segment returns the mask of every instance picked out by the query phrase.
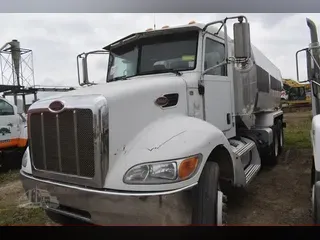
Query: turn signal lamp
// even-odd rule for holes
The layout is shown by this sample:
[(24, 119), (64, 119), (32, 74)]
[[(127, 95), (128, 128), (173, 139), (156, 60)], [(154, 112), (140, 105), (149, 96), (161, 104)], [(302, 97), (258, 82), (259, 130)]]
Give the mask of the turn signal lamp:
[(183, 160), (180, 164), (178, 170), (178, 175), (181, 180), (188, 178), (189, 176), (193, 174), (193, 173), (196, 169), (198, 165), (198, 157), (193, 157)]

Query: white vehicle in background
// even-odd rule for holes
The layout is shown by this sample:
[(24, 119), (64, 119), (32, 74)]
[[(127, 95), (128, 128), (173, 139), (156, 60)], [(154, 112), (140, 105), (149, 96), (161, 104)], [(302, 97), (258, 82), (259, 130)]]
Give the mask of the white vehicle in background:
[(286, 91), (284, 90), (282, 91), (281, 92), (281, 99), (284, 100), (288, 100), (288, 95)]
[[(243, 15), (204, 24), (192, 22), (186, 25), (134, 33), (109, 45), (105, 49), (78, 55), (78, 64), (81, 59), (83, 81), (79, 79), (80, 85), (85, 87), (66, 94), (40, 100), (31, 105), (28, 112), (28, 124), (29, 146), (24, 155), (20, 172), (25, 191), (37, 188), (46, 191), (60, 203), (58, 207), (45, 207), (47, 214), (55, 221), (62, 223), (72, 218), (97, 224), (212, 224), (221, 225), (225, 223), (225, 186), (246, 187), (254, 178), (264, 164), (275, 164), (283, 146), (283, 113), (280, 107), (282, 80), (280, 71), (258, 49), (251, 45), (249, 24)], [(93, 84), (93, 79), (88, 79), (87, 56), (95, 53), (109, 55), (107, 83)], [(226, 22), (231, 19), (239, 19), (234, 25), (234, 41), (228, 37)]]
[(302, 82), (310, 82), (311, 86), (312, 113), (313, 118), (312, 121), (311, 138), (313, 151), (312, 166), (311, 177), (312, 199), (312, 207), (313, 219), (315, 224), (320, 224), (320, 143), (319, 145), (320, 137), (320, 74), (320, 47), (318, 37), (317, 29), (315, 23), (311, 20), (307, 18), (307, 24), (310, 30), (311, 42), (308, 47), (297, 51), (296, 56), (297, 78), (299, 82), (299, 78), (298, 54), (302, 52), (306, 53), (307, 64), (307, 68), (308, 80)]
[(24, 114), (20, 105), (16, 106), (8, 101), (7, 99), (0, 97), (0, 170), (5, 170), (12, 167), (18, 167), (21, 163), (23, 154), (26, 148), (27, 144), (27, 127), (26, 114)]

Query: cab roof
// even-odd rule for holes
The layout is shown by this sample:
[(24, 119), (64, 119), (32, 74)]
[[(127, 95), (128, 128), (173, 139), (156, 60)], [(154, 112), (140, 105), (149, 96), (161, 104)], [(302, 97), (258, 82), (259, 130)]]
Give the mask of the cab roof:
[[(130, 40), (134, 40), (138, 38), (142, 38), (147, 37), (160, 35), (173, 33), (176, 32), (182, 32), (195, 30), (196, 31), (203, 31), (203, 30), (206, 25), (207, 24), (201, 23), (197, 23), (193, 22), (193, 23), (183, 25), (173, 26), (174, 27), (165, 26), (159, 29), (147, 29), (146, 31), (133, 33), (106, 46), (102, 49), (109, 50), (117, 45), (121, 45), (125, 42), (130, 42)], [(216, 25), (211, 25), (207, 27), (206, 32), (213, 34), (215, 34), (218, 30), (220, 26), (219, 24), (214, 24)], [(224, 38), (224, 36), (223, 29), (221, 29), (218, 35), (220, 38)]]

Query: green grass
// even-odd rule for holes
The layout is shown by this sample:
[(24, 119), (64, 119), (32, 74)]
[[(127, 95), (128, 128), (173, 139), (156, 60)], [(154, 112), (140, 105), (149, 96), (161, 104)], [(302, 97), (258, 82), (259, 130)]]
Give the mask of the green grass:
[[(311, 148), (311, 138), (310, 134), (311, 128), (311, 122), (312, 120), (310, 115), (306, 115), (305, 117), (300, 117), (296, 119), (286, 119), (287, 123), (287, 127), (284, 129), (285, 147), (286, 148), (290, 148), (307, 149)], [(299, 115), (299, 112), (295, 114)]]
[(2, 185), (19, 179), (19, 170), (9, 170), (9, 171), (4, 173), (0, 173), (0, 184)]
[(0, 209), (0, 225), (44, 225), (46, 222), (50, 222), (49, 221), (43, 209), (39, 208), (28, 208), (9, 207), (5, 209)]
[[(12, 171), (4, 172), (0, 173), (0, 225), (42, 225), (46, 223), (51, 223), (51, 222), (46, 215), (43, 209), (39, 208), (21, 208), (16, 205), (19, 199), (24, 193), (23, 189), (16, 191), (18, 189), (12, 189), (12, 194), (8, 193), (8, 190), (1, 189), (1, 187), (5, 187), (7, 184), (15, 182), (19, 180), (19, 170), (10, 170)], [(20, 185), (17, 186), (20, 188)]]

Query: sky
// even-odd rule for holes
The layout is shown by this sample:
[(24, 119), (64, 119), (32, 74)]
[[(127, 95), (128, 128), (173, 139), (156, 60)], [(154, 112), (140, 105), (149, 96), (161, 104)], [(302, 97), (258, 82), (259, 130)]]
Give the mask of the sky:
[[(108, 13), (102, 14), (70, 13), (66, 14), (60, 13), (31, 13), (0, 14), (1, 46), (13, 39), (19, 39), (22, 48), (32, 49), (33, 53), (34, 78), (37, 85), (52, 86), (78, 86), (76, 62), (76, 56), (83, 52), (100, 49), (118, 39), (135, 32), (142, 31), (152, 27), (155, 21), (157, 29), (165, 25), (173, 26), (186, 24), (192, 20), (205, 23), (217, 20), (229, 16), (240, 15), (236, 13), (227, 14), (175, 13)], [(296, 79), (295, 52), (300, 49), (308, 46), (310, 37), (309, 30), (306, 24), (306, 17), (310, 18), (316, 23), (319, 30), (320, 14), (272, 14), (264, 13), (262, 14), (246, 14), (250, 23), (252, 43), (259, 49), (281, 70), (283, 78)], [(92, 63), (92, 69), (102, 69), (100, 81), (105, 78), (104, 62), (98, 61)], [(301, 62), (302, 76), (304, 73), (305, 65)], [(228, 25), (231, 32), (233, 25)]]

